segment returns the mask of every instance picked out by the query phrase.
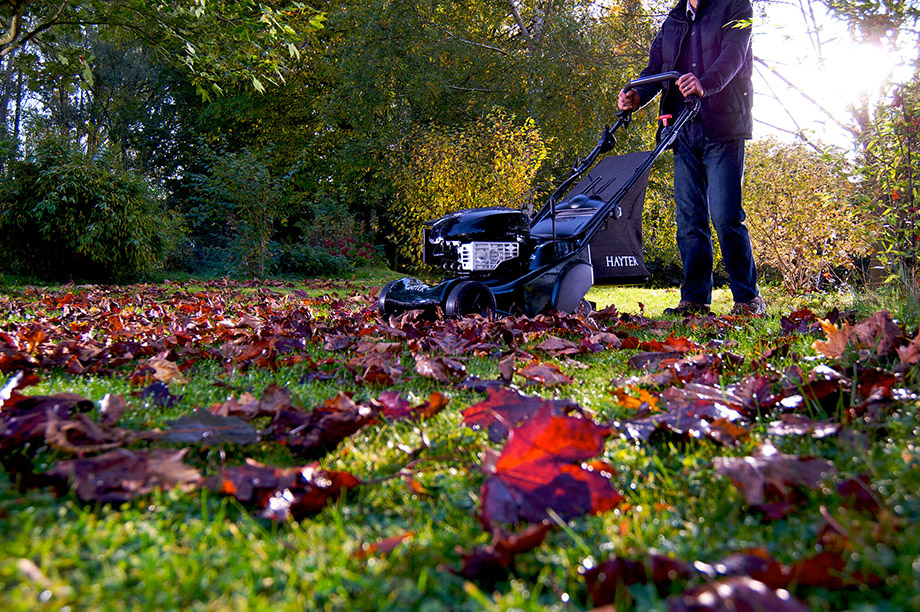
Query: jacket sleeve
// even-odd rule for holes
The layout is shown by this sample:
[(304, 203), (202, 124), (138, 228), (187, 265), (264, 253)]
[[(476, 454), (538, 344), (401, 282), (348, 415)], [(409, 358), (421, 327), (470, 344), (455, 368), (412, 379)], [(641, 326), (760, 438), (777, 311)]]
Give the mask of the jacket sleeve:
[(735, 76), (744, 65), (746, 55), (751, 42), (753, 10), (750, 0), (729, 0), (730, 4), (729, 10), (725, 12), (727, 18), (720, 24), (722, 37), (719, 55), (700, 78), (700, 82), (704, 92), (704, 96), (709, 96), (720, 92)]
[[(649, 60), (646, 67), (640, 72), (639, 77), (644, 77), (660, 73), (663, 61), (662, 56), (662, 29), (660, 29), (652, 43), (649, 54)], [(654, 98), (657, 93), (662, 90), (662, 83), (654, 83), (634, 88), (639, 95), (640, 103), (640, 107), (645, 105)]]

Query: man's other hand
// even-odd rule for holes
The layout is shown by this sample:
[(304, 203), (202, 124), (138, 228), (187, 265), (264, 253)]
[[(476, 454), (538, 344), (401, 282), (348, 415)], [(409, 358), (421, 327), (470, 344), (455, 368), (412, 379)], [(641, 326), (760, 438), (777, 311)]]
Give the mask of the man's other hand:
[(620, 90), (618, 98), (618, 109), (625, 111), (633, 111), (639, 109), (639, 94), (634, 90), (626, 91)]

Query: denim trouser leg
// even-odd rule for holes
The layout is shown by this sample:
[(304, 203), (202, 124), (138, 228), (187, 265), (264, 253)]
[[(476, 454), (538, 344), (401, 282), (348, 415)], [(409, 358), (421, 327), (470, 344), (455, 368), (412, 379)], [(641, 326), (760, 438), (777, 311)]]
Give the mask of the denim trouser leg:
[(713, 249), (709, 223), (711, 216), (728, 274), (731, 291), (736, 302), (748, 302), (758, 295), (756, 270), (742, 203), (742, 182), (744, 163), (744, 141), (708, 142), (703, 138), (699, 121), (686, 125), (676, 142), (674, 153), (674, 178), (677, 226), (677, 240), (684, 273), (681, 300), (707, 304), (711, 302), (713, 281)]

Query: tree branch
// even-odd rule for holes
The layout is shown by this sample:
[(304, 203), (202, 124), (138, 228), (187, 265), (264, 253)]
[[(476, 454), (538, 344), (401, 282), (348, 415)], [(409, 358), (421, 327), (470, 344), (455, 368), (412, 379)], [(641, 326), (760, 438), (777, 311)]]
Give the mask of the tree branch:
[(515, 0), (508, 0), (512, 15), (521, 31), (530, 43), (534, 43), (534, 39), (522, 18), (519, 11)]
[(773, 67), (769, 65), (759, 57), (754, 57), (754, 61), (765, 68), (789, 87), (793, 89), (806, 100), (811, 103), (836, 124), (850, 134), (855, 137), (859, 135), (859, 131), (835, 118), (833, 114), (817, 101), (791, 82), (781, 74)]
[[(24, 9), (27, 4), (31, 3), (31, 0), (19, 6), (18, 14), (14, 16), (14, 20), (18, 17), (20, 23), (16, 29), (15, 36), (7, 42), (0, 51), (0, 58), (4, 57), (13, 51), (23, 46), (42, 32), (52, 27), (58, 23), (64, 11), (70, 2), (70, 0), (64, 0), (53, 17), (41, 24), (21, 38), (18, 42), (14, 43), (21, 32), (19, 25), (21, 25), (21, 16)], [(7, 34), (5, 38), (14, 31), (11, 23), (11, 27)]]
[(510, 55), (508, 51), (494, 46), (483, 43), (462, 38), (454, 34), (439, 24), (431, 20), (422, 18), (425, 22), (439, 30), (450, 38), (460, 42), (474, 46), (477, 46), (489, 50), (494, 51), (506, 56)]

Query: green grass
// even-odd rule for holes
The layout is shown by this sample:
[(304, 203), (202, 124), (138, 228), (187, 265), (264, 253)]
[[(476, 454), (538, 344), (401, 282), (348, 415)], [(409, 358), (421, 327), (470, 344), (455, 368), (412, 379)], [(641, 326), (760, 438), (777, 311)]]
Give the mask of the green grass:
[[(854, 421), (854, 438), (771, 437), (783, 453), (830, 458), (842, 477), (868, 474), (886, 510), (879, 518), (848, 510), (830, 486), (807, 492), (798, 511), (779, 521), (762, 521), (727, 478), (716, 475), (711, 464), (716, 456), (747, 456), (766, 436), (766, 416), (754, 426), (752, 436), (731, 449), (706, 442), (675, 445), (666, 441), (637, 445), (612, 437), (600, 458), (617, 468), (611, 484), (627, 498), (616, 511), (571, 520), (553, 530), (542, 545), (517, 557), (509, 577), (492, 587), (467, 581), (451, 572), (463, 563), (457, 550), (486, 545), (491, 540), (478, 521), (483, 453), (501, 448), (480, 432), (463, 427), (460, 411), (484, 395), (405, 374), (395, 389), (418, 403), (437, 390), (452, 399), (446, 411), (422, 423), (396, 422), (367, 426), (321, 460), (323, 468), (350, 471), (368, 483), (309, 518), (280, 525), (257, 517), (238, 502), (205, 489), (157, 491), (121, 505), (80, 502), (75, 494), (16, 488), (16, 475), (0, 471), (0, 605), (8, 611), (29, 610), (590, 610), (582, 570), (615, 555), (639, 560), (653, 551), (687, 561), (712, 563), (733, 552), (762, 547), (784, 564), (814, 554), (816, 538), (828, 514), (846, 528), (854, 545), (849, 568), (884, 575), (883, 585), (842, 590), (799, 589), (794, 593), (813, 610), (902, 610), (920, 607), (920, 469), (917, 400), (902, 402), (880, 422)], [(216, 360), (199, 360), (186, 373), (189, 383), (169, 385), (178, 402), (167, 410), (131, 394), (140, 389), (126, 379), (137, 363), (122, 365), (113, 375), (76, 375), (53, 369), (39, 371), (43, 381), (26, 394), (75, 392), (97, 402), (107, 394), (124, 394), (130, 407), (121, 425), (134, 428), (165, 427), (166, 421), (248, 391), (258, 396), (270, 383), (285, 387), (307, 408), (344, 391), (363, 401), (385, 390), (359, 381), (341, 365), (348, 356), (336, 354), (338, 378), (332, 381), (304, 383), (305, 365), (230, 371)], [(631, 332), (642, 340), (661, 340), (671, 332), (744, 357), (744, 364), (723, 371), (725, 386), (761, 368), (780, 372), (827, 363), (810, 346), (817, 337), (782, 334), (779, 317), (801, 307), (813, 307), (818, 315), (835, 306), (845, 309), (870, 303), (845, 293), (792, 299), (768, 289), (769, 317), (713, 328), (677, 325), (663, 334), (642, 328)], [(525, 392), (575, 400), (599, 421), (630, 418), (609, 391), (643, 374), (627, 366), (635, 349), (551, 359), (576, 381), (558, 388), (529, 387)], [(395, 274), (377, 269), (352, 281), (322, 286), (225, 287), (199, 279), (165, 287), (164, 296), (206, 291), (249, 309), (261, 295), (292, 294), (304, 288), (310, 297), (366, 295)], [(304, 463), (276, 444), (264, 443), (251, 447), (194, 448), (187, 460), (208, 475), (249, 458), (284, 467)], [(595, 287), (588, 296), (602, 308), (614, 303), (620, 312), (659, 318), (662, 310), (680, 300), (678, 290)], [(0, 324), (6, 333), (39, 317), (61, 316), (59, 310), (38, 304), (37, 295), (12, 287), (7, 294), (18, 310)], [(635, 584), (620, 609), (666, 610), (668, 597), (679, 593)], [(466, 357), (467, 370), (485, 379), (498, 377), (497, 358)], [(387, 537), (411, 534), (389, 554), (360, 555), (361, 549)], [(756, 366), (766, 348), (790, 343), (790, 354)], [(34, 459), (39, 470), (49, 467), (65, 455), (41, 448)], [(902, 372), (900, 385), (917, 394), (920, 387), (917, 369)], [(733, 304), (726, 290), (717, 290), (713, 311), (726, 314)], [(305, 354), (318, 361), (331, 355), (314, 340)], [(334, 308), (317, 304), (309, 307), (319, 321), (327, 321)], [(132, 288), (125, 288), (118, 301), (129, 305)], [(411, 373), (412, 357), (405, 352), (403, 362)], [(537, 335), (525, 342), (525, 349), (540, 341)], [(408, 485), (410, 475), (425, 491)]]

